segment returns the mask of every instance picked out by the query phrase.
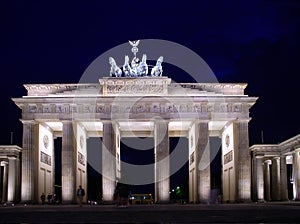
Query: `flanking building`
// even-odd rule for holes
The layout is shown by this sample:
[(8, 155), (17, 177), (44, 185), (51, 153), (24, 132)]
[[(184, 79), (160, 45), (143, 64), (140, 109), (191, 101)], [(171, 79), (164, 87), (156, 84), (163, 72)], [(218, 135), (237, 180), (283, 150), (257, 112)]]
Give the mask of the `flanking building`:
[(252, 152), (252, 178), (253, 200), (258, 201), (265, 200), (263, 201), (296, 200), (300, 200), (300, 155), (299, 157), (300, 149), (300, 134), (279, 144), (260, 144), (251, 146), (249, 150)]
[(0, 202), (3, 203), (10, 202), (19, 201), (20, 197), (20, 156), (21, 148), (17, 146), (13, 145), (0, 145)]

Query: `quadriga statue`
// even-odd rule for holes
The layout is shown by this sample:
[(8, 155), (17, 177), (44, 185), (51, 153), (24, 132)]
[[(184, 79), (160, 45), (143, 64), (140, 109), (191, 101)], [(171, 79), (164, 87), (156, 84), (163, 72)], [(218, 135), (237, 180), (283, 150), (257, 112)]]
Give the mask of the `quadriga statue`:
[(151, 72), (151, 76), (162, 76), (163, 71), (162, 67), (161, 63), (162, 65), (163, 60), (163, 56), (160, 56), (157, 61), (155, 66), (152, 68)]
[(115, 58), (109, 57), (109, 62), (111, 66), (110, 72), (110, 76), (113, 77), (113, 76), (116, 77), (121, 77), (122, 75), (122, 71), (117, 65), (114, 59)]

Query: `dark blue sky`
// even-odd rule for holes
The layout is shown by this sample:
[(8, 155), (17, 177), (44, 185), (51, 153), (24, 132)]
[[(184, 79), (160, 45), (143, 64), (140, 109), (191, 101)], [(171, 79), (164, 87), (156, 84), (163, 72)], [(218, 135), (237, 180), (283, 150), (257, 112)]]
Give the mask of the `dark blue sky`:
[(299, 100), (299, 90), (300, 14), (300, 1), (295, 0), (269, 1), (258, 0), (246, 1), (178, 1), (122, 1), (35, 1), (22, 1), (8, 0), (0, 2), (0, 72), (1, 76), (0, 115), (3, 124), (0, 131), (0, 144), (10, 144), (10, 132), (14, 131), (14, 143), (21, 145), (22, 126), (20, 122), (21, 112), (10, 99), (14, 97), (20, 97), (26, 94), (23, 83), (76, 83), (90, 63), (105, 51), (129, 40), (142, 39), (162, 39), (176, 42), (193, 50), (205, 60), (214, 72), (220, 82), (238, 82), (249, 83), (245, 93), (260, 98), (251, 110), (252, 119), (249, 125), (250, 145), (261, 142), (260, 133), (263, 129), (265, 143), (278, 143), (300, 133), (299, 110), (295, 108)]

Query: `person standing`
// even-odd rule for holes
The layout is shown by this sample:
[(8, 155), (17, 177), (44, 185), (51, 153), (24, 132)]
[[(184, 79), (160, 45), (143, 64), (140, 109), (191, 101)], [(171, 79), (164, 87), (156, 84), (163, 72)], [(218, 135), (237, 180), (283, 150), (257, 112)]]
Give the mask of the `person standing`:
[(42, 205), (46, 204), (45, 203), (45, 201), (46, 197), (44, 193), (42, 193), (41, 197)]
[(120, 184), (118, 189), (119, 199), (119, 206), (122, 207), (128, 207), (129, 201), (128, 203), (129, 192), (129, 188), (127, 184), (121, 183)]
[(82, 205), (83, 197), (85, 196), (85, 192), (81, 185), (79, 185), (79, 188), (77, 190), (77, 196), (79, 203), (80, 208)]
[(48, 203), (49, 205), (52, 204), (52, 196), (50, 192), (47, 196)]

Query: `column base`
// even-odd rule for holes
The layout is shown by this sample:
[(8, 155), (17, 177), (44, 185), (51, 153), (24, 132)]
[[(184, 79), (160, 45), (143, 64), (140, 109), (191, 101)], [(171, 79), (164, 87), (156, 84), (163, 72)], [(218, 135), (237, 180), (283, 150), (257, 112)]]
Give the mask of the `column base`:
[[(62, 201), (61, 204), (66, 205), (72, 205), (73, 203), (73, 205), (78, 203), (75, 201)], [(45, 204), (47, 204), (46, 201)]]
[(116, 204), (116, 201), (112, 201), (114, 200), (110, 201), (102, 201), (101, 203), (104, 205), (111, 205)]
[(13, 200), (15, 201), (8, 201), (5, 203), (10, 204), (17, 204), (21, 202), (17, 200)]
[(30, 205), (39, 204), (37, 203), (33, 200), (23, 200), (22, 202), (21, 200), (19, 204)]
[(239, 199), (238, 201), (237, 199), (235, 203), (250, 203), (254, 202), (250, 199)]
[(156, 201), (155, 204), (170, 204), (170, 201)]

